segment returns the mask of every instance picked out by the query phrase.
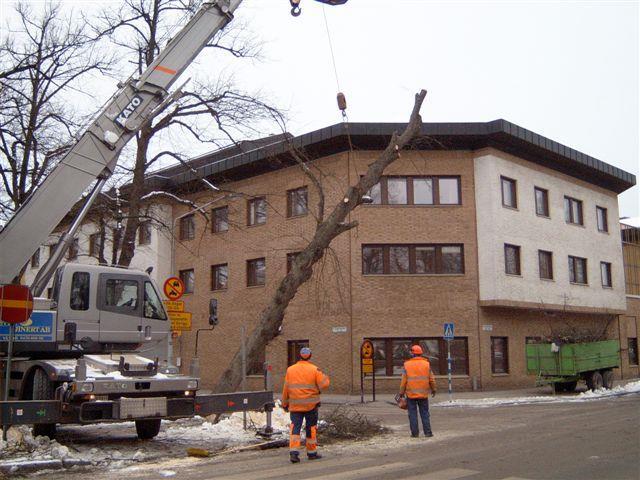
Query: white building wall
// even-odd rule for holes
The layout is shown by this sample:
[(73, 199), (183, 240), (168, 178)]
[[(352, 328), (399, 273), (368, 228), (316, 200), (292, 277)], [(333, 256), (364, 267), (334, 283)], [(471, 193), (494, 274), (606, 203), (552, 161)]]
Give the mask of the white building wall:
[[(616, 194), (540, 166), (491, 149), (484, 149), (474, 159), (479, 271), (480, 301), (529, 302), (539, 304), (541, 308), (549, 305), (621, 310), (626, 308), (624, 276)], [(568, 255), (587, 258), (588, 286), (569, 283)], [(583, 200), (584, 227), (565, 223), (564, 195)], [(504, 243), (521, 246), (521, 276), (513, 276), (505, 274)], [(517, 181), (517, 209), (503, 208), (501, 190), (501, 175)], [(543, 280), (539, 278), (538, 249), (553, 252), (553, 280)], [(536, 216), (534, 190), (535, 186), (548, 190), (550, 218)], [(600, 272), (600, 261), (611, 262), (613, 288), (602, 288)], [(597, 230), (596, 205), (607, 209), (609, 233), (602, 233)]]

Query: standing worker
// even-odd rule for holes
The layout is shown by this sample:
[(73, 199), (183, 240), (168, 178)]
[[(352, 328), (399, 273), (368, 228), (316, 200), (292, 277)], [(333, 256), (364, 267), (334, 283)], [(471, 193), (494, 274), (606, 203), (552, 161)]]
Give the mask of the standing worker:
[(400, 395), (406, 394), (410, 428), (412, 437), (419, 437), (419, 428), (417, 416), (417, 410), (419, 410), (425, 436), (430, 437), (434, 436), (431, 430), (428, 397), (430, 390), (433, 397), (436, 393), (436, 385), (434, 376), (431, 370), (429, 361), (424, 357), (422, 348), (418, 345), (412, 345), (411, 350), (412, 358), (404, 362), (404, 368), (400, 388)]
[(301, 442), (300, 436), (303, 420), (305, 425), (307, 458), (311, 460), (322, 458), (317, 451), (317, 436), (318, 408), (320, 404), (320, 392), (328, 387), (330, 383), (329, 377), (321, 372), (319, 368), (310, 362), (311, 354), (310, 348), (304, 346), (300, 351), (301, 360), (287, 369), (282, 396), (282, 405), (285, 411), (290, 411), (291, 422), (290, 427), (290, 462), (295, 463), (300, 462), (299, 453)]

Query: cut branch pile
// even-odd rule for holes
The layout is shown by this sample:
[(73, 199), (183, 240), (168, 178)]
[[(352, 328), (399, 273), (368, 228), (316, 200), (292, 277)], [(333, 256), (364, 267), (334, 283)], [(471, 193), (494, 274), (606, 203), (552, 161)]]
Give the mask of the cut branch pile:
[(382, 425), (378, 419), (372, 419), (356, 411), (354, 408), (347, 405), (340, 405), (328, 414), (319, 425), (319, 431), (322, 436), (322, 442), (327, 443), (338, 440), (358, 440), (370, 438), (376, 435), (380, 435), (388, 432), (388, 429)]

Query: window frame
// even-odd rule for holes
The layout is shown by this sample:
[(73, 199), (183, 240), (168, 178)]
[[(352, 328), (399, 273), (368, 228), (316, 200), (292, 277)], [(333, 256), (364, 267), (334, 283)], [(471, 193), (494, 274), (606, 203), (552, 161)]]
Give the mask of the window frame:
[(638, 352), (638, 337), (627, 337), (628, 354), (629, 366), (636, 366), (640, 365), (639, 353)]
[[(229, 277), (229, 272), (228, 263), (223, 263), (219, 264), (211, 265), (211, 291), (223, 291), (228, 289)], [(223, 266), (226, 270), (226, 282), (223, 287), (218, 281), (218, 277), (217, 274)]]
[(191, 213), (180, 218), (179, 233), (179, 239), (182, 241), (189, 241), (195, 239), (195, 214)]
[[(553, 257), (553, 252), (539, 249), (538, 252), (538, 258), (539, 278), (543, 280), (554, 280)], [(550, 277), (543, 277), (542, 260), (543, 256), (548, 254), (549, 263), (549, 267), (548, 269), (550, 273)]]
[[(586, 258), (569, 255), (568, 256), (569, 276), (569, 280), (571, 284), (580, 285), (588, 285), (588, 262)], [(576, 260), (584, 261), (584, 282), (577, 282), (577, 275)]]
[[(534, 186), (534, 193), (535, 207), (536, 215), (540, 217), (546, 218), (550, 218), (549, 201), (549, 194), (548, 190), (540, 187)], [(540, 213), (538, 210), (539, 203), (538, 202), (538, 192), (543, 193), (543, 207), (544, 213)]]
[[(190, 294), (194, 293), (195, 289), (195, 272), (194, 268), (179, 270), (178, 276), (184, 285), (184, 294)], [(190, 274), (193, 281), (185, 281), (186, 276)]]
[[(609, 233), (608, 222), (608, 212), (607, 208), (596, 205), (596, 223), (598, 231), (602, 233)], [(600, 214), (602, 212), (602, 229), (601, 227)]]
[(309, 347), (310, 343), (308, 339), (304, 340), (287, 340), (287, 365), (288, 367), (294, 364), (301, 359), (300, 354), (300, 349), (305, 347)]
[[(503, 207), (518, 210), (517, 180), (501, 175), (500, 178), (502, 205)], [(506, 203), (505, 194), (505, 189), (504, 191), (505, 184), (509, 184), (513, 198), (514, 204), (512, 205)]]
[[(266, 286), (266, 257), (260, 257), (260, 258), (250, 259), (246, 260), (246, 286), (251, 287)], [(258, 283), (257, 274), (257, 270), (255, 267), (260, 260), (262, 262), (264, 271), (264, 277), (262, 283)]]
[[(506, 375), (510, 374), (509, 357), (509, 346), (508, 337), (504, 336), (491, 336), (491, 367), (493, 375)], [(496, 350), (496, 341), (503, 341), (503, 357), (502, 364), (503, 362), (504, 371), (497, 371)]]
[[(522, 276), (522, 267), (521, 262), (522, 259), (521, 254), (521, 246), (507, 243), (504, 243), (504, 256), (505, 274), (512, 276)], [(517, 256), (517, 272), (515, 273), (508, 271), (508, 260), (507, 251), (512, 248), (515, 249)]]
[[(462, 183), (460, 175), (385, 175), (380, 178), (380, 181), (367, 193), (373, 198), (375, 198), (371, 191), (379, 185), (380, 195), (380, 202), (374, 202), (369, 205), (402, 206), (437, 207), (458, 206), (462, 206)], [(388, 179), (404, 179), (406, 203), (389, 203), (388, 186)], [(432, 196), (432, 203), (416, 203), (415, 199), (414, 180), (431, 180)], [(441, 203), (440, 192), (440, 180), (447, 179), (455, 180), (457, 184), (457, 203)]]
[[(211, 232), (214, 233), (223, 233), (229, 231), (229, 212), (228, 205), (217, 207), (211, 210), (212, 221)], [(224, 222), (227, 228), (219, 228), (218, 221), (219, 219), (217, 214), (221, 212), (225, 212), (225, 217)]]
[[(308, 189), (307, 185), (293, 189), (287, 190), (287, 218), (293, 218), (302, 217), (308, 215), (309, 211), (308, 198)], [(301, 193), (303, 193), (304, 203), (304, 213), (294, 213), (294, 206)]]
[[(247, 226), (256, 226), (263, 225), (267, 223), (267, 204), (265, 196), (257, 196), (247, 200)], [(256, 205), (256, 206), (260, 203), (264, 203), (264, 217), (257, 216), (258, 208), (252, 206)], [(265, 218), (262, 222), (258, 222), (258, 218)]]
[[(564, 197), (565, 221), (567, 224), (584, 226), (584, 212), (583, 201), (566, 195)], [(576, 221), (574, 214), (573, 207), (575, 203), (578, 207), (578, 211), (579, 221)]]
[(140, 223), (138, 227), (138, 245), (142, 246), (143, 245), (147, 245), (151, 244), (151, 237), (152, 233), (151, 226), (151, 221), (146, 221)]
[[(458, 243), (450, 243), (445, 244), (361, 244), (362, 275), (398, 275), (443, 276), (461, 276), (466, 274), (465, 262), (464, 244)], [(435, 248), (434, 271), (427, 273), (417, 272), (417, 261), (416, 248)], [(398, 272), (391, 272), (391, 248), (408, 248), (408, 255), (409, 269), (406, 273)], [(459, 248), (460, 262), (460, 272), (445, 272), (442, 249), (447, 247), (454, 247)], [(382, 272), (380, 273), (367, 271), (364, 253), (365, 249), (382, 249)]]
[[(612, 279), (612, 266), (611, 262), (600, 261), (600, 269), (601, 283), (603, 288), (613, 288)], [(604, 278), (603, 274), (606, 274), (606, 278)], [(605, 267), (605, 271), (603, 271), (603, 267)], [(606, 281), (608, 283), (605, 283), (605, 279)]]

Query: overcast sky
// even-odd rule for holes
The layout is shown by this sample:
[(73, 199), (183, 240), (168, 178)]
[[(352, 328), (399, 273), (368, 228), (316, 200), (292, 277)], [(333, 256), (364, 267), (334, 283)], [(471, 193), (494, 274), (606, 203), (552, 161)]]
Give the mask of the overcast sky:
[[(350, 0), (345, 6), (325, 7), (311, 0), (302, 0), (303, 14), (297, 18), (290, 17), (288, 0), (246, 0), (236, 13), (237, 21), (245, 23), (264, 41), (264, 61), (223, 62), (219, 64), (205, 54), (189, 72), (215, 74), (218, 69), (234, 70), (236, 79), (248, 89), (259, 89), (275, 103), (288, 111), (288, 130), (298, 135), (342, 121), (334, 99), (338, 90), (325, 21), (325, 14), (333, 47), (340, 90), (347, 95), (349, 121), (374, 122), (406, 122), (413, 102), (413, 94), (423, 87), (430, 92), (422, 110), (424, 122), (490, 121), (500, 117), (637, 175), (640, 163), (639, 144), (639, 43), (640, 10), (638, 1), (519, 1)], [(624, 216), (640, 216), (640, 189), (636, 187), (620, 196), (620, 213)], [(64, 2), (86, 10), (113, 4), (118, 1), (82, 2), (69, 0)], [(109, 97), (111, 85), (97, 97)], [(194, 154), (202, 152), (202, 147), (194, 146)]]

